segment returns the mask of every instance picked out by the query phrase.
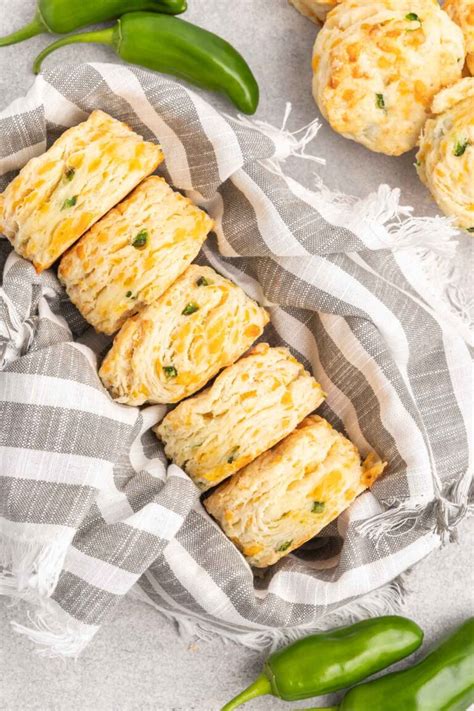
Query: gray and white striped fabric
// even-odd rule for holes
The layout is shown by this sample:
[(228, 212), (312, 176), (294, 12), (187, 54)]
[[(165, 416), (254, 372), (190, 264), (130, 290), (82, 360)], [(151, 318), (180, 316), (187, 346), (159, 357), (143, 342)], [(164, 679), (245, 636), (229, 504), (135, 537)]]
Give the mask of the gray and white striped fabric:
[(263, 337), (274, 344), (285, 344), (312, 370), (329, 396), (319, 412), (352, 439), (364, 454), (373, 449), (389, 462), (387, 474), (319, 537), (257, 578), (245, 561), (204, 511), (196, 488), (180, 469), (168, 463), (150, 428), (164, 416), (164, 407), (131, 408), (113, 403), (97, 377), (97, 363), (109, 345), (107, 338), (94, 334), (67, 299), (52, 270), (38, 277), (31, 265), (14, 254), (6, 240), (0, 240), (3, 287), (0, 291), (0, 557), (0, 593), (28, 599), (37, 609), (28, 626), (16, 625), (51, 654), (76, 655), (130, 590), (185, 626), (202, 634), (213, 631), (255, 646), (321, 626), (329, 615), (382, 587), (434, 549), (466, 512), (469, 485), (471, 414), (467, 328), (454, 306), (432, 289), (424, 265), (439, 261), (452, 249), (453, 227), (443, 218), (415, 218), (399, 204), (400, 192), (382, 185), (378, 193), (359, 201), (330, 193), (321, 183), (312, 191), (285, 175), (281, 166), (288, 155), (301, 155), (317, 124), (296, 136), (258, 122), (222, 116), (194, 92), (149, 72), (108, 64), (60, 67), (38, 78), (28, 96), (0, 115), (0, 169), (2, 190), (28, 158), (40, 154), (67, 127), (85, 119), (97, 107), (126, 122), (147, 139), (161, 142), (167, 160), (161, 174), (210, 212), (218, 225), (199, 258), (235, 281), (270, 309), (271, 323)]

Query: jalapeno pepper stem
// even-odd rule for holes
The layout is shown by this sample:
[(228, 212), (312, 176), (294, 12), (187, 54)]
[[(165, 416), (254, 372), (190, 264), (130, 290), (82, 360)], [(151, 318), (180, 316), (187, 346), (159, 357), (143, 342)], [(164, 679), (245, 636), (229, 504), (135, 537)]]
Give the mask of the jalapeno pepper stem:
[(23, 41), (49, 30), (49, 29), (38, 11), (32, 21), (20, 29), (6, 36), (0, 38), (0, 47), (7, 46)]
[(272, 693), (270, 680), (263, 672), (253, 683), (224, 706), (220, 711), (232, 711), (248, 701), (256, 697)]
[(33, 72), (37, 75), (41, 70), (41, 66), (43, 61), (48, 55), (61, 47), (76, 43), (99, 43), (112, 46), (114, 43), (114, 34), (117, 28), (113, 27), (97, 31), (80, 33), (75, 35), (70, 35), (60, 39), (47, 46), (35, 59), (33, 65)]

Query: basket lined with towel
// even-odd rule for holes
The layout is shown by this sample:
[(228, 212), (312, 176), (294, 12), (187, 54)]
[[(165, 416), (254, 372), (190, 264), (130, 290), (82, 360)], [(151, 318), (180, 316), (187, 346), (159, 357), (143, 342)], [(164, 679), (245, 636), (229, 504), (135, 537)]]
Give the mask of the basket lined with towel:
[(318, 412), (353, 440), (363, 455), (374, 449), (389, 464), (388, 473), (313, 541), (257, 577), (201, 505), (198, 489), (180, 468), (167, 462), (152, 429), (166, 413), (165, 406), (129, 407), (113, 402), (97, 376), (97, 364), (111, 340), (94, 332), (72, 306), (52, 269), (37, 275), (32, 265), (15, 254), (6, 240), (0, 240), (2, 287), (0, 294), (0, 593), (29, 601), (35, 610), (28, 622), (15, 621), (15, 628), (37, 642), (46, 654), (77, 655), (130, 591), (202, 637), (214, 632), (257, 648), (357, 615), (363, 608), (377, 611), (396, 607), (402, 591), (395, 578), (439, 545), (466, 513), (472, 472), (469, 468), (470, 394), (466, 386), (470, 364), (466, 325), (454, 298), (448, 300), (432, 286), (425, 266), (436, 259), (436, 244), (449, 242), (456, 233), (446, 218), (416, 218), (400, 202), (400, 190), (384, 187), (361, 201), (331, 193), (321, 182), (311, 191), (285, 174), (282, 163), (291, 155), (304, 155), (308, 141), (317, 133), (317, 122), (295, 135), (260, 122), (223, 116), (189, 89), (144, 71), (104, 63), (59, 67), (38, 78), (26, 98), (0, 114), (0, 189), (4, 188), (28, 159), (43, 152), (66, 128), (81, 121), (97, 107), (130, 125), (141, 136), (162, 145), (167, 161), (158, 172), (207, 211), (216, 222), (215, 237), (207, 241), (198, 260), (231, 279), (267, 308), (272, 319), (264, 336), (273, 345), (286, 345), (313, 373), (329, 396)]

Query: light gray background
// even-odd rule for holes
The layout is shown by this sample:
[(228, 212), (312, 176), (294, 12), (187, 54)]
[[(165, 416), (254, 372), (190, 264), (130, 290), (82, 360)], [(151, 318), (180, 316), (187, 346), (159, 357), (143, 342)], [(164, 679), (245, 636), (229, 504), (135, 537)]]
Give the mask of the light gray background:
[[(22, 617), (22, 612), (6, 605), (0, 605), (0, 708), (5, 711), (37, 710), (52, 711), (216, 711), (259, 672), (264, 656), (217, 639), (207, 643), (179, 638), (173, 625), (142, 603), (123, 601), (114, 620), (103, 629), (77, 662), (43, 659), (32, 653), (30, 643), (12, 631), (9, 625), (11, 619)], [(281, 121), (287, 100), (294, 104), (289, 126), (295, 130), (318, 115), (310, 93), (310, 59), (316, 28), (287, 5), (286, 0), (189, 0), (188, 19), (220, 34), (237, 46), (248, 59), (260, 82), (262, 93), (258, 117), (275, 124)], [(435, 553), (419, 564), (409, 577), (405, 613), (425, 628), (427, 644), (432, 643), (474, 611), (474, 558), (473, 554), (474, 524), (472, 520), (462, 524), (459, 529), (462, 544), (453, 544)], [(430, 198), (414, 173), (412, 153), (397, 159), (371, 154), (361, 147), (338, 136), (324, 126), (314, 144), (313, 153), (327, 158), (327, 167), (317, 169), (330, 187), (361, 195), (385, 182), (403, 187), (404, 202), (415, 205), (418, 214), (434, 212)], [(26, 92), (33, 80), (30, 68), (33, 57), (49, 41), (46, 36), (13, 47), (0, 49), (0, 110)], [(23, 25), (33, 14), (34, 0), (0, 0), (0, 31), (2, 35)], [(45, 68), (59, 62), (118, 61), (108, 48), (78, 45), (61, 50), (46, 61)], [(247, 704), (249, 711), (305, 708), (311, 703), (285, 704), (268, 697)], [(310, 185), (315, 164), (295, 163), (291, 166), (301, 180)], [(211, 100), (217, 107), (232, 110), (217, 97)], [(463, 237), (464, 255), (472, 243)]]

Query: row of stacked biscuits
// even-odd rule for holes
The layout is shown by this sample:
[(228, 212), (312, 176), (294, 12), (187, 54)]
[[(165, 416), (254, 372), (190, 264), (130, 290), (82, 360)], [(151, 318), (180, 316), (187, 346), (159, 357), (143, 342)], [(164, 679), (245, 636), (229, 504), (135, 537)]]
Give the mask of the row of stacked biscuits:
[(474, 71), (474, 0), (446, 0), (442, 8), (436, 0), (290, 0), (299, 10), (312, 19), (326, 22), (316, 37), (312, 58), (314, 98), (322, 114), (334, 130), (374, 151), (397, 156), (419, 146), (415, 165), (420, 178), (429, 189), (438, 205), (460, 227), (474, 233), (474, 78), (462, 74)]
[(0, 197), (0, 226), (19, 254), (33, 262), (39, 272), (60, 259), (58, 273), (72, 302), (96, 331), (116, 336), (98, 374), (115, 401), (130, 405), (150, 403), (177, 404), (154, 430), (164, 444), (167, 456), (184, 469), (203, 492), (215, 487), (203, 504), (254, 567), (268, 566), (318, 533), (382, 473), (384, 465), (373, 455), (362, 464), (357, 448), (321, 417), (311, 414), (325, 399), (320, 385), (286, 349), (253, 342), (261, 336), (269, 318), (265, 310), (247, 296), (241, 288), (208, 267), (192, 264), (213, 225), (211, 218), (187, 198), (173, 190), (163, 178), (151, 174), (163, 159), (161, 147), (143, 140), (127, 126), (97, 110), (85, 122), (66, 131), (47, 152), (29, 162)]

